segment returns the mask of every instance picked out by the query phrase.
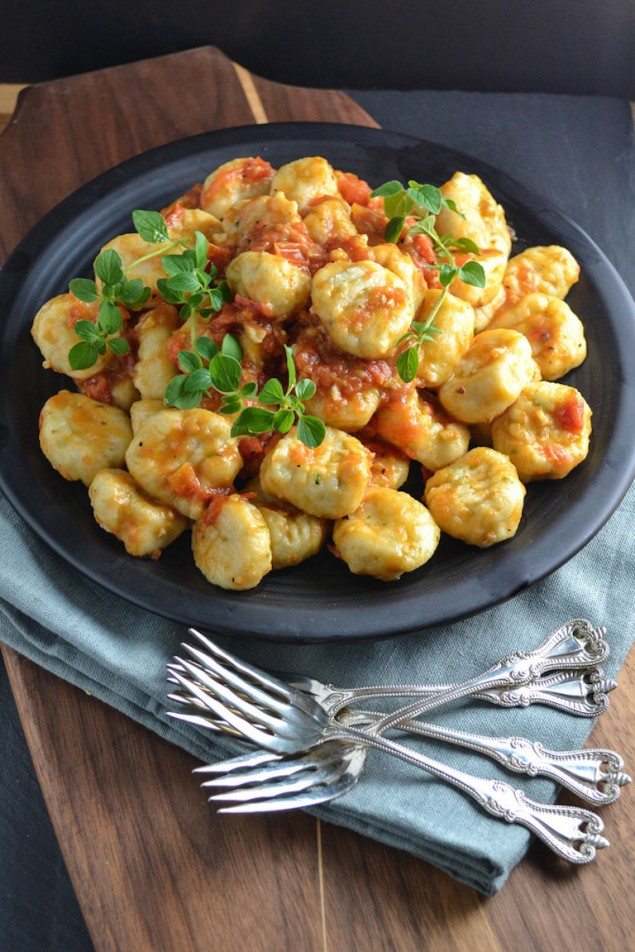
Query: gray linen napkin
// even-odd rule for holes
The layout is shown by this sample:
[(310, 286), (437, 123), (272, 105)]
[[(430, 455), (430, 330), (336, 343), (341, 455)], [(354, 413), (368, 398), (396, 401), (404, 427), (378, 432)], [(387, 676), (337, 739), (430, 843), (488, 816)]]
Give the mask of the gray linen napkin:
[[(30, 659), (101, 699), (204, 760), (215, 760), (231, 748), (225, 742), (167, 718), (165, 665), (186, 633), (177, 625), (125, 602), (84, 578), (43, 545), (4, 499), (0, 496), (0, 638)], [(635, 541), (632, 530), (635, 501), (634, 488), (605, 528), (581, 553), (548, 579), (505, 604), (461, 623), (401, 638), (361, 644), (296, 646), (263, 644), (241, 639), (223, 640), (231, 650), (263, 667), (308, 674), (343, 685), (459, 679), (478, 672), (507, 651), (536, 645), (560, 622), (583, 615), (608, 625), (612, 653), (604, 669), (613, 676), (623, 661), (633, 636)], [(363, 781), (345, 797), (313, 811), (321, 817), (417, 855), (487, 895), (497, 891), (526, 850), (530, 839), (526, 830), (492, 819), (462, 793), (395, 759), (372, 754)], [(551, 748), (582, 747), (592, 723), (543, 707), (507, 710), (466, 703), (434, 716), (437, 722), (483, 733), (516, 734), (538, 739)], [(412, 743), (450, 764), (482, 776), (510, 779), (496, 764), (464, 751), (413, 738)], [(557, 790), (550, 781), (513, 777), (533, 799), (553, 799)]]

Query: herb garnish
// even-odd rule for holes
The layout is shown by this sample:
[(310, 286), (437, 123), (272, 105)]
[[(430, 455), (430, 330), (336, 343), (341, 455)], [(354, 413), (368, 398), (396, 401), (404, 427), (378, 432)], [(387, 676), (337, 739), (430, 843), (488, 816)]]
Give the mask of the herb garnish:
[[(231, 334), (226, 334), (220, 348), (207, 337), (196, 339), (194, 351), (180, 351), (178, 357), (180, 367), (184, 372), (171, 380), (166, 389), (164, 398), (167, 405), (183, 409), (190, 409), (199, 405), (212, 389), (223, 395), (219, 412), (223, 414), (239, 414), (232, 426), (231, 435), (235, 437), (274, 431), (284, 434), (288, 432), (297, 420), (297, 433), (299, 440), (312, 449), (319, 446), (325, 437), (325, 425), (319, 418), (305, 413), (304, 402), (316, 393), (316, 384), (308, 379), (297, 380), (296, 371), (291, 348), (285, 345), (288, 379), (286, 391), (278, 378), (268, 379), (259, 393), (255, 381), (241, 386), (242, 369), (240, 362), (242, 354), (239, 342)], [(264, 406), (244, 406), (244, 400), (256, 401)]]
[(478, 261), (470, 260), (459, 267), (453, 252), (479, 254), (479, 247), (469, 238), (456, 238), (449, 234), (439, 235), (435, 227), (435, 217), (444, 206), (464, 218), (452, 200), (446, 200), (438, 188), (429, 184), (422, 184), (410, 179), (407, 189), (399, 181), (393, 180), (380, 186), (371, 193), (372, 197), (383, 197), (385, 213), (389, 219), (384, 235), (386, 242), (396, 243), (401, 235), (407, 218), (417, 219), (408, 231), (408, 235), (425, 234), (431, 239), (435, 253), (436, 263), (429, 266), (439, 271), (439, 281), (443, 290), (425, 322), (413, 322), (410, 329), (397, 343), (411, 342), (409, 346), (399, 354), (396, 362), (398, 373), (404, 382), (411, 382), (415, 377), (418, 369), (420, 347), (425, 340), (433, 340), (441, 331), (434, 326), (434, 321), (449, 291), (450, 284), (457, 278), (466, 284), (483, 288), (486, 282), (484, 269)]

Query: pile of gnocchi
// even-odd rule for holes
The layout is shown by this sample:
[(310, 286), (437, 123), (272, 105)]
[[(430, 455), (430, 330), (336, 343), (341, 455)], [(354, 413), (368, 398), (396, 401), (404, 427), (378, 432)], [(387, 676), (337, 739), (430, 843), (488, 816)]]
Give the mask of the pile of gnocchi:
[[(563, 478), (588, 455), (592, 411), (576, 388), (556, 382), (586, 359), (584, 326), (563, 299), (579, 276), (579, 266), (565, 247), (531, 247), (514, 256), (504, 211), (477, 176), (457, 171), (439, 190), (445, 201), (435, 219), (437, 233), (471, 240), (478, 248), (461, 256), (479, 262), (486, 276), (483, 288), (456, 279), (444, 290), (434, 245), (425, 234), (411, 234), (407, 218), (396, 240), (386, 241), (385, 201), (354, 173), (337, 171), (323, 157), (305, 157), (275, 169), (262, 158), (238, 158), (221, 166), (162, 211), (170, 238), (186, 243), (198, 233), (205, 237), (207, 260), (226, 281), (232, 296), (211, 316), (184, 314), (159, 292), (166, 265), (154, 244), (133, 233), (117, 236), (104, 247), (116, 250), (128, 279), (141, 279), (150, 294), (137, 311), (120, 306), (127, 353), (104, 349), (91, 367), (75, 371), (68, 360), (79, 321), (97, 322), (97, 306), (65, 292), (42, 305), (31, 331), (47, 368), (72, 378), (76, 390), (64, 389), (46, 401), (40, 416), (40, 444), (45, 457), (64, 478), (85, 483), (97, 523), (120, 540), (130, 556), (158, 558), (162, 550), (190, 528), (194, 561), (209, 582), (225, 589), (252, 589), (271, 571), (299, 564), (325, 546), (354, 573), (390, 582), (424, 565), (433, 556), (443, 532), (472, 546), (487, 547), (511, 538), (518, 530), (528, 481)], [(242, 382), (261, 385), (273, 375), (285, 379), (285, 347), (290, 347), (299, 379), (314, 382), (305, 410), (325, 423), (324, 440), (313, 448), (299, 439), (297, 429), (232, 437), (232, 415), (211, 390), (196, 407), (179, 409), (165, 405), (165, 389), (179, 372), (179, 355), (195, 338), (208, 337), (218, 348), (229, 333), (240, 343)], [(413, 322), (423, 323), (434, 312), (435, 333), (421, 342), (416, 377), (404, 384), (395, 362)], [(424, 474), (422, 500), (401, 489), (415, 465)]]

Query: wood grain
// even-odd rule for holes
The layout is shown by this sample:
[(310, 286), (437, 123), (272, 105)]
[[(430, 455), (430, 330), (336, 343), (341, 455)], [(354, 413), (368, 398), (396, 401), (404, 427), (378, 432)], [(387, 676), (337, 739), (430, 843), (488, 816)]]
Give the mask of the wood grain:
[[(500, 894), (488, 901), (426, 864), (337, 827), (321, 825), (321, 878), (315, 821), (303, 814), (257, 818), (226, 818), (212, 813), (190, 773), (193, 758), (6, 648), (3, 653), (33, 759), (53, 823), (96, 949), (130, 952), (196, 952), (242, 948), (250, 952), (323, 950), (320, 878), (328, 950), (355, 952), (362, 948), (400, 952), (521, 949), (614, 950), (634, 947), (632, 893), (633, 827), (629, 793), (604, 813), (613, 847), (586, 869), (566, 868), (537, 845)], [(177, 138), (222, 126), (293, 119), (375, 123), (342, 93), (285, 87), (248, 75), (211, 47), (28, 88), (22, 92), (15, 117), (0, 138), (0, 175), (6, 186), (0, 196), (0, 252), (4, 255), (42, 214), (78, 185), (133, 154)], [(627, 687), (635, 674), (633, 657), (621, 673), (621, 686), (593, 736), (593, 743), (632, 752), (635, 692)], [(199, 95), (183, 100), (193, 75)]]

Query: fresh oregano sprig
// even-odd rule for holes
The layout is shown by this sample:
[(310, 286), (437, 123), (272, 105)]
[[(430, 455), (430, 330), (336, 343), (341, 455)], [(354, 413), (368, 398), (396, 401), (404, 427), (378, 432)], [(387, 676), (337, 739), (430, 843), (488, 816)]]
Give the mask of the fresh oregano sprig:
[(484, 288), (486, 281), (484, 269), (478, 261), (470, 260), (459, 266), (456, 261), (455, 252), (478, 254), (480, 248), (468, 237), (456, 238), (449, 234), (439, 235), (435, 227), (435, 217), (444, 206), (464, 218), (453, 200), (444, 198), (440, 190), (434, 186), (410, 180), (406, 189), (399, 181), (393, 180), (381, 185), (370, 194), (383, 197), (385, 213), (389, 219), (384, 235), (386, 241), (395, 243), (400, 239), (407, 217), (417, 219), (409, 228), (408, 235), (425, 234), (431, 239), (437, 262), (429, 267), (438, 269), (442, 292), (424, 323), (414, 321), (409, 330), (398, 343), (408, 342), (409, 346), (398, 355), (396, 363), (398, 373), (404, 382), (411, 382), (418, 372), (420, 348), (423, 342), (434, 339), (441, 331), (434, 326), (434, 321), (449, 291), (450, 284), (458, 278), (466, 284)]
[(316, 389), (315, 383), (309, 379), (298, 380), (291, 347), (285, 346), (288, 377), (286, 390), (279, 379), (271, 378), (264, 385), (257, 398), (260, 403), (277, 409), (266, 409), (262, 407), (248, 407), (243, 410), (232, 426), (232, 436), (260, 433), (274, 431), (284, 434), (288, 432), (297, 420), (297, 434), (300, 441), (310, 448), (315, 448), (323, 442), (325, 435), (325, 423), (317, 417), (305, 413), (304, 402), (314, 396)]
[[(208, 338), (202, 336), (196, 340), (193, 351), (180, 351), (178, 357), (180, 367), (184, 372), (171, 380), (166, 389), (164, 398), (167, 405), (183, 409), (195, 408), (213, 389), (223, 396), (219, 412), (228, 415), (239, 413), (232, 426), (231, 435), (235, 437), (274, 431), (286, 434), (297, 420), (298, 438), (306, 445), (313, 448), (321, 444), (325, 435), (325, 425), (319, 418), (305, 413), (304, 402), (316, 393), (315, 383), (308, 379), (298, 380), (291, 348), (285, 347), (288, 376), (287, 390), (277, 378), (268, 379), (259, 394), (256, 382), (251, 382), (241, 386), (242, 370), (240, 360), (242, 355), (239, 342), (231, 335), (226, 334), (220, 348)], [(264, 406), (244, 406), (244, 400), (257, 401)]]
[(87, 369), (95, 364), (100, 354), (104, 354), (108, 348), (117, 354), (126, 354), (130, 348), (127, 340), (119, 336), (123, 321), (119, 305), (131, 310), (137, 310), (143, 307), (151, 295), (151, 291), (140, 278), (130, 279), (126, 276), (132, 268), (143, 262), (159, 255), (167, 257), (164, 252), (181, 247), (192, 256), (194, 270), (203, 270), (207, 260), (207, 239), (199, 232), (195, 233), (193, 250), (185, 239), (170, 240), (166, 222), (161, 214), (155, 211), (135, 210), (132, 214), (133, 223), (137, 232), (144, 241), (160, 246), (134, 260), (124, 267), (120, 255), (113, 249), (108, 249), (100, 254), (94, 262), (95, 275), (101, 282), (100, 288), (94, 279), (74, 278), (69, 284), (70, 293), (85, 303), (99, 303), (96, 323), (86, 320), (77, 322), (75, 330), (81, 341), (70, 349), (68, 357), (71, 368), (75, 370)]

